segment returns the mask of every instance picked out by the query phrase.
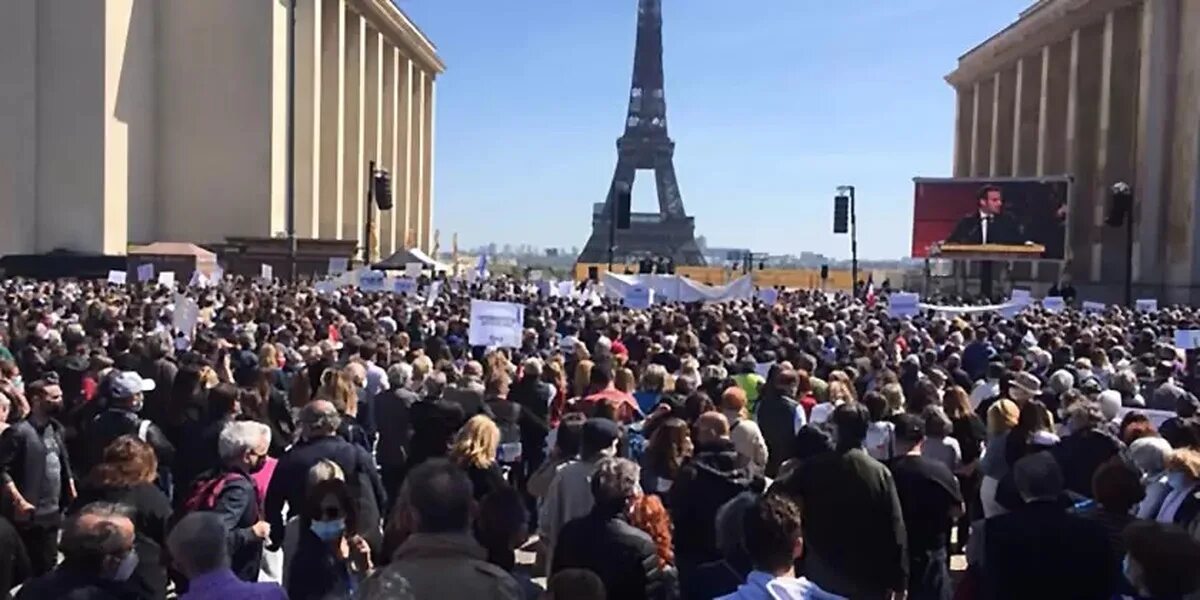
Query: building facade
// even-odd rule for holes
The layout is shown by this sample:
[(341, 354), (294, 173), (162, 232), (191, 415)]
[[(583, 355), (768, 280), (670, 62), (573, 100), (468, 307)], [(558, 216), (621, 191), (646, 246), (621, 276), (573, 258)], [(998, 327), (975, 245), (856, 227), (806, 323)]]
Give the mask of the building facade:
[[(42, 253), (60, 249), (91, 253), (124, 254), (129, 245), (157, 241), (220, 242), (228, 236), (279, 237), (287, 230), (287, 129), (289, 0), (5, 0), (0, 3), (0, 254)], [(435, 81), (444, 68), (435, 47), (390, 0), (295, 0), (295, 77), (294, 186), (297, 237), (361, 241), (365, 233), (368, 163), (391, 172), (394, 208), (373, 219), (383, 255), (406, 246), (432, 249)]]
[[(1113, 301), (1122, 299), (1126, 259), (1125, 230), (1103, 225), (1112, 185), (1123, 180), (1134, 189), (1133, 274), (1135, 296), (1174, 302), (1200, 302), (1200, 91), (1200, 2), (1189, 0), (1040, 0), (1021, 14), (1017, 21), (959, 58), (957, 69), (945, 78), (958, 93), (953, 175), (963, 177), (1020, 177), (1070, 174), (1074, 179), (1067, 236), (1067, 259), (1062, 268), (1084, 298)], [(1014, 279), (1052, 280), (1058, 276), (1058, 264), (1027, 265), (1015, 269)]]

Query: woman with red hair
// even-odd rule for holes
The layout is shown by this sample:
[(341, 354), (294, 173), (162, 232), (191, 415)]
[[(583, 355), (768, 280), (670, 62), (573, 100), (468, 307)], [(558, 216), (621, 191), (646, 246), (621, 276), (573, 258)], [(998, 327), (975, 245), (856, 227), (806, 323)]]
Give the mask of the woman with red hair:
[(655, 543), (660, 569), (671, 578), (676, 577), (672, 537), (672, 524), (668, 513), (659, 497), (653, 494), (644, 494), (635, 499), (630, 506), (629, 523), (648, 534)]

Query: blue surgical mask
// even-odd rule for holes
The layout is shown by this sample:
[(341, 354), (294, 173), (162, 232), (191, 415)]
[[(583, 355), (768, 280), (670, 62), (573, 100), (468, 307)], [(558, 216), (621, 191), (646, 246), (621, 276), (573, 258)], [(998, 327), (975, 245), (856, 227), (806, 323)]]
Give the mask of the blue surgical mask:
[(19, 374), (10, 379), (12, 385), (16, 390), (20, 392), (24, 392), (24, 384), (22, 376)]
[(345, 529), (345, 524), (344, 519), (338, 519), (323, 521), (312, 521), (310, 525), (310, 530), (320, 539), (327, 542), (335, 539), (342, 535)]

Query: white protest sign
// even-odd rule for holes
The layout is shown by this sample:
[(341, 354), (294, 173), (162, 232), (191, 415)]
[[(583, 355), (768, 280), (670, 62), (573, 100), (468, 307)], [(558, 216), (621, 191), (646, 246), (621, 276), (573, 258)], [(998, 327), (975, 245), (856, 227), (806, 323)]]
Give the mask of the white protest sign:
[(209, 278), (212, 283), (218, 283), (222, 280), (224, 276), (224, 270), (218, 266), (213, 269), (211, 276)]
[(273, 266), (268, 264), (260, 264), (260, 278), (265, 281), (269, 282), (273, 281), (274, 277), (273, 272)]
[(888, 297), (888, 313), (890, 317), (900, 318), (903, 317), (912, 317), (918, 315), (920, 311), (919, 305), (920, 295), (915, 293), (895, 292)]
[(386, 277), (383, 271), (363, 270), (358, 275), (358, 286), (361, 291), (366, 292), (380, 292), (385, 291), (386, 283)]
[(1024, 302), (1025, 305), (1029, 304), (1032, 300), (1031, 291), (1024, 289), (1013, 289), (1010, 298), (1013, 302)]
[(407, 295), (411, 296), (416, 294), (418, 289), (418, 285), (416, 280), (408, 277), (402, 277), (394, 280), (392, 289), (393, 293)]
[(332, 281), (319, 281), (315, 283), (315, 289), (318, 294), (328, 295), (334, 293), (337, 288), (337, 284)]
[(763, 288), (758, 291), (758, 298), (764, 303), (770, 305), (775, 305), (778, 301), (778, 290), (774, 288)]
[(472, 300), (470, 310), (470, 318), (468, 334), (469, 343), (474, 346), (520, 347), (522, 339), (524, 306), (514, 303)]
[(194, 270), (191, 277), (188, 285), (192, 287), (205, 287), (209, 284), (208, 277), (199, 270)]
[(184, 334), (184, 336), (190, 339), (194, 336), (194, 332), (199, 319), (199, 310), (198, 305), (192, 298), (177, 294), (175, 297), (173, 317), (173, 325), (174, 329)]
[(151, 281), (154, 277), (155, 270), (153, 264), (148, 263), (137, 266), (137, 280), (142, 283)]
[(1107, 306), (1103, 303), (1091, 301), (1084, 301), (1082, 307), (1084, 312), (1089, 313), (1103, 313)]
[(557, 291), (557, 289), (553, 282), (546, 280), (537, 280), (535, 283), (538, 294), (542, 297), (552, 297)]
[(110, 270), (108, 274), (107, 282), (111, 284), (120, 285), (124, 285), (127, 280), (127, 273), (124, 271)]
[(418, 262), (411, 262), (405, 264), (405, 276), (412, 279), (417, 279), (421, 276), (423, 268), (423, 264)]
[(1042, 299), (1042, 305), (1045, 310), (1052, 313), (1059, 313), (1066, 309), (1066, 303), (1064, 298), (1060, 296), (1048, 296)]
[(641, 285), (633, 285), (624, 293), (624, 303), (625, 307), (633, 309), (648, 309), (654, 304), (654, 290), (649, 287)]
[(175, 286), (175, 273), (170, 271), (165, 272), (158, 273), (157, 281), (158, 285), (163, 287), (172, 288)]
[(1148, 299), (1140, 299), (1136, 300), (1136, 309), (1138, 312), (1151, 313), (1157, 313), (1158, 309), (1158, 303), (1157, 299), (1152, 298)]
[(333, 275), (341, 274), (347, 271), (349, 267), (349, 260), (345, 257), (330, 257), (328, 264), (327, 273)]
[(430, 284), (427, 293), (426, 306), (433, 306), (440, 294), (442, 286), (442, 281), (435, 281)]
[(558, 295), (562, 297), (571, 297), (574, 291), (574, 282), (570, 281), (564, 281), (558, 283)]
[(543, 271), (535, 269), (530, 271), (528, 277), (530, 281), (541, 281), (543, 278)]
[(1176, 348), (1186, 350), (1200, 348), (1200, 330), (1194, 329), (1176, 329), (1174, 339)]

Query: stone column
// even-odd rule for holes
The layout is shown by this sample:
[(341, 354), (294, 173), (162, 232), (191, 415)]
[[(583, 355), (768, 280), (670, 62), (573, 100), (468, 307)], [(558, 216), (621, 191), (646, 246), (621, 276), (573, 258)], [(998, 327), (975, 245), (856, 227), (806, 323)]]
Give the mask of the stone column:
[(1112, 289), (1123, 289), (1126, 273), (1126, 256), (1125, 229), (1106, 228), (1105, 219), (1112, 183), (1124, 181), (1139, 189), (1135, 177), (1135, 159), (1140, 53), (1140, 8), (1134, 4), (1109, 13), (1106, 18), (1103, 33), (1100, 105), (1096, 154), (1097, 181), (1093, 194), (1092, 226), (1099, 234), (1096, 240), (1099, 267), (1094, 275)]
[(37, 252), (38, 172), (39, 141), (38, 136), (38, 49), (39, 43), (38, 0), (7, 0), (0, 3), (0, 255)]
[(1140, 45), (1137, 158), (1135, 199), (1136, 228), (1134, 249), (1135, 259), (1135, 281), (1139, 288), (1156, 296), (1163, 293), (1165, 246), (1160, 237), (1163, 231), (1166, 200), (1169, 189), (1167, 176), (1171, 146), (1170, 126), (1173, 106), (1171, 100), (1174, 56), (1178, 49), (1179, 41), (1177, 28), (1179, 0), (1146, 0), (1143, 4), (1140, 34)]
[(1073, 36), (1044, 48), (1042, 56), (1041, 91), (1038, 126), (1038, 161), (1037, 171), (1039, 175), (1068, 174), (1068, 158), (1067, 131), (1070, 120), (1068, 116), (1071, 96), (1071, 64)]
[(345, 87), (344, 102), (343, 209), (341, 238), (349, 240), (359, 240), (360, 250), (364, 244), (364, 215), (366, 196), (367, 164), (364, 153), (365, 55), (366, 21), (358, 13), (347, 10), (345, 28), (344, 83)]
[(989, 175), (991, 164), (991, 158), (995, 110), (995, 92), (996, 86), (995, 77), (987, 77), (976, 84), (976, 97), (975, 128), (972, 177), (985, 177)]
[(414, 66), (411, 60), (397, 49), (396, 58), (397, 82), (397, 111), (395, 119), (396, 137), (394, 160), (395, 165), (393, 185), (396, 198), (395, 215), (395, 232), (397, 249), (408, 249), (412, 243), (412, 222), (410, 218), (410, 207), (413, 197), (412, 182), (415, 176), (412, 167), (413, 145), (413, 102)]
[(1074, 32), (1072, 36), (1071, 73), (1070, 81), (1071, 89), (1068, 111), (1068, 169), (1076, 177), (1069, 219), (1069, 244), (1072, 254), (1070, 269), (1075, 284), (1095, 282), (1099, 277), (1100, 264), (1098, 246), (1101, 238), (1094, 225), (1096, 192), (1098, 188), (1103, 186), (1096, 168), (1099, 115), (1099, 107), (1096, 101), (1102, 94), (1102, 59), (1105, 22), (1101, 21)]
[(994, 75), (993, 105), (992, 142), (990, 153), (989, 175), (995, 177), (1006, 177), (1012, 175), (1013, 136), (1017, 79), (1016, 66), (1002, 69)]
[(1200, 263), (1200, 155), (1200, 86), (1195, 75), (1200, 72), (1200, 36), (1183, 34), (1200, 30), (1200, 4), (1190, 0), (1180, 0), (1177, 23), (1180, 32), (1180, 42), (1174, 72), (1177, 79), (1175, 87), (1172, 130), (1173, 142), (1170, 171), (1171, 184), (1163, 239), (1167, 248), (1166, 261), (1170, 300), (1195, 304), (1200, 301), (1200, 290), (1195, 285), (1197, 278), (1197, 267)]
[(953, 172), (955, 177), (966, 177), (970, 174), (974, 110), (974, 86), (957, 85), (956, 90), (956, 107)]
[(381, 256), (386, 257), (395, 252), (395, 203), (399, 200), (396, 188), (395, 152), (397, 96), (397, 75), (396, 48), (380, 36), (379, 42), (380, 50), (381, 87), (379, 133), (380, 165), (389, 171), (392, 179), (394, 209), (378, 213), (380, 237), (379, 242)]
[(411, 191), (408, 205), (409, 237), (412, 247), (420, 247), (423, 236), (423, 225), (424, 153), (424, 93), (427, 77), (422, 69), (414, 65), (411, 95), (412, 100), (411, 117), (410, 186)]
[(423, 101), (424, 107), (423, 116), (424, 120), (422, 129), (423, 135), (422, 210), (422, 248), (427, 252), (433, 252), (433, 186), (435, 93), (435, 77), (429, 74), (426, 78)]
[(1035, 54), (1024, 57), (1018, 61), (1016, 75), (1015, 112), (1013, 122), (1012, 164), (1011, 173), (1015, 176), (1026, 177), (1038, 175), (1039, 129), (1042, 97), (1041, 88), (1045, 51), (1040, 51)]
[(974, 176), (976, 175), (979, 162), (978, 141), (980, 134), (980, 117), (981, 97), (980, 83), (977, 81), (972, 84), (971, 103), (969, 165), (965, 176)]
[(322, 0), (296, 2), (296, 15), (295, 61), (296, 69), (295, 94), (294, 157), (296, 234), (298, 238), (319, 238), (321, 156), (322, 42)]
[[(383, 39), (378, 31), (368, 28), (366, 32), (364, 75), (365, 74), (362, 128), (363, 132), (363, 162), (368, 166), (370, 161), (375, 161), (377, 169), (387, 169), (382, 150), (381, 121), (383, 82), (382, 63)], [(370, 221), (372, 225), (370, 236), (364, 243), (369, 242), (369, 255), (374, 258), (380, 257), (380, 217), (383, 213), (376, 209), (376, 202), (368, 206), (364, 203), (364, 211), (371, 211)], [(364, 221), (368, 220), (365, 212), (363, 216)]]
[(321, 124), (319, 237), (338, 240), (342, 238), (344, 165), (345, 145), (344, 129), (345, 109), (345, 46), (346, 0), (312, 0), (322, 2), (322, 43)]

